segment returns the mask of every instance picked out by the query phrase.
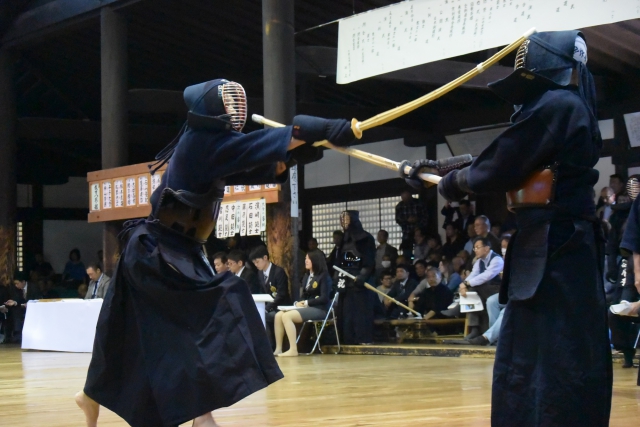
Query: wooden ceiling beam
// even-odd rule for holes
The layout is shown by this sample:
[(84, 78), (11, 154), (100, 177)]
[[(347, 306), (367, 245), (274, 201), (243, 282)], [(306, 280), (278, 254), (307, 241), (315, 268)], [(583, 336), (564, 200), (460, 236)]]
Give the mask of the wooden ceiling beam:
[(77, 24), (88, 19), (96, 18), (99, 14), (102, 7), (109, 6), (115, 9), (121, 8), (136, 3), (141, 0), (55, 0), (25, 11), (18, 16), (2, 39), (2, 46), (7, 47), (17, 47), (40, 39), (44, 36), (69, 26), (71, 24)]

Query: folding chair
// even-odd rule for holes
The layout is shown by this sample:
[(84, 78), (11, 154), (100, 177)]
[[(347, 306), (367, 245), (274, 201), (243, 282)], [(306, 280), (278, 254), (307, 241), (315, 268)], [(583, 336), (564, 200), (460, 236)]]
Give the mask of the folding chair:
[(305, 328), (306, 324), (310, 323), (315, 325), (316, 333), (317, 337), (314, 345), (312, 349), (309, 353), (304, 353), (307, 355), (312, 355), (315, 351), (317, 346), (321, 353), (323, 353), (321, 347), (319, 346), (319, 342), (330, 315), (332, 316), (332, 321), (334, 326), (338, 348), (336, 354), (340, 353), (341, 349), (341, 345), (339, 340), (339, 336), (337, 326), (337, 322), (334, 307), (335, 304), (339, 295), (336, 291), (326, 316), (319, 331), (318, 332), (317, 324), (321, 321), (311, 320), (304, 322), (296, 340), (296, 344), (297, 344)]

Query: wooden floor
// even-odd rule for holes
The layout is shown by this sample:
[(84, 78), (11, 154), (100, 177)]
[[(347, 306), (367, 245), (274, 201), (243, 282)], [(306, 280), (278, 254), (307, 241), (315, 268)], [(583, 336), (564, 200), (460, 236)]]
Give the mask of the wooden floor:
[[(284, 379), (229, 408), (215, 411), (214, 416), (221, 427), (242, 426), (290, 426), (302, 427), (343, 426), (489, 426), (491, 373), (493, 360), (484, 358), (403, 356), (315, 355), (278, 360), (285, 375)], [(18, 347), (2, 345), (0, 349), (0, 426), (83, 426), (83, 417), (72, 399), (74, 393), (82, 388), (90, 355), (82, 354), (46, 352), (23, 352)], [(615, 364), (614, 396), (611, 426), (635, 425), (640, 416), (640, 387), (636, 387), (637, 369), (624, 369)], [(111, 412), (103, 410), (100, 417), (100, 426), (127, 426), (122, 420)]]

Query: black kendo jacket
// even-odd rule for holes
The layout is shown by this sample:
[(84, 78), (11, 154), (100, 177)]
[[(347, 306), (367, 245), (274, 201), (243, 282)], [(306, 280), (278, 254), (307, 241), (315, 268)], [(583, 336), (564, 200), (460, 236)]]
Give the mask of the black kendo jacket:
[[(372, 275), (375, 269), (375, 260), (376, 250), (375, 241), (372, 235), (364, 230), (359, 219), (359, 213), (356, 211), (346, 211), (350, 216), (350, 224), (346, 230), (337, 256), (336, 265), (355, 275), (357, 282), (367, 282)], [(350, 251), (354, 251), (359, 256), (360, 260), (358, 267), (350, 267), (345, 261), (344, 256)], [(351, 281), (346, 282), (351, 284)]]

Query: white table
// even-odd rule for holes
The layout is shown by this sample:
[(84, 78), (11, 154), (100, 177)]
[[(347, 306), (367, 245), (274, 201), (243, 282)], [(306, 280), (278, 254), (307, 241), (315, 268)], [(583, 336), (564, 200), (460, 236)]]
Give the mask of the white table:
[[(103, 299), (86, 300), (74, 299), (52, 302), (29, 302), (22, 334), (22, 348), (27, 349), (72, 352), (92, 352), (96, 326)], [(265, 302), (273, 302), (273, 298), (268, 294), (252, 295), (264, 326), (265, 324)]]
[(99, 313), (102, 305), (102, 299), (87, 300), (75, 299), (70, 299), (54, 302), (28, 302), (26, 316), (22, 334), (22, 349), (30, 349), (71, 352), (91, 352), (93, 348), (94, 336)]
[(252, 295), (258, 311), (261, 317), (262, 323), (266, 328), (265, 315), (265, 303), (274, 301), (270, 294), (255, 294)]

